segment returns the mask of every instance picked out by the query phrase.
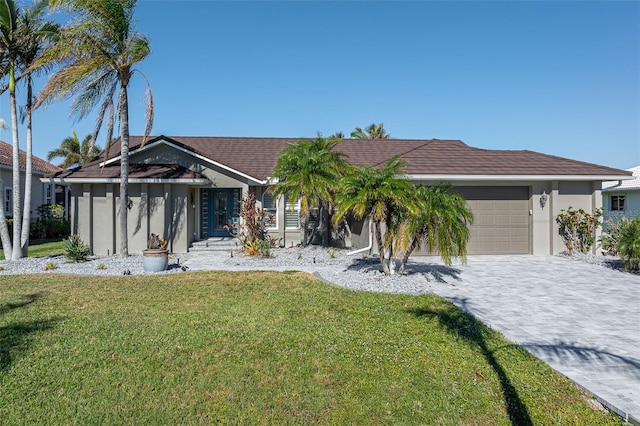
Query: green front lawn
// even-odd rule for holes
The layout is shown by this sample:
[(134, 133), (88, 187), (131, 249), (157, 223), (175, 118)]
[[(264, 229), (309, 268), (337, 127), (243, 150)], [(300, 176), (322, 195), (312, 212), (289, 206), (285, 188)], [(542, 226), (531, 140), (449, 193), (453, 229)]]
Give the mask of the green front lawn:
[(439, 297), (380, 294), (351, 291), (331, 286), (302, 273), (232, 273), (210, 272), (132, 277), (82, 277), (57, 275), (0, 276), (0, 414), (3, 424), (303, 424), (471, 424), (475, 425), (524, 424), (622, 424), (616, 417), (589, 409), (582, 394), (569, 380)]
[[(51, 240), (34, 240), (30, 242), (28, 253), (29, 257), (34, 257), (55, 256), (64, 254), (64, 244), (62, 238)], [(5, 260), (4, 252), (0, 247), (0, 260)]]

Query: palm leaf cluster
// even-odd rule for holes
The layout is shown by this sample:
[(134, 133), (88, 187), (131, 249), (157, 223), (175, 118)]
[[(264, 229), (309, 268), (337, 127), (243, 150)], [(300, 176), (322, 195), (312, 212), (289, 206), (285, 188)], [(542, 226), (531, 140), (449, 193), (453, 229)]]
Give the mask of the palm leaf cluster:
[(369, 220), (380, 257), (383, 272), (388, 275), (394, 273), (398, 261), (403, 272), (410, 255), (417, 249), (424, 247), (431, 252), (437, 250), (445, 263), (450, 264), (454, 256), (465, 261), (470, 233), (469, 228), (473, 219), (471, 211), (463, 197), (452, 192), (450, 185), (440, 184), (428, 187), (414, 185), (403, 171), (406, 163), (397, 157), (388, 160), (382, 167), (350, 165), (343, 154), (335, 151), (341, 140), (333, 137), (326, 139), (319, 135), (314, 141), (302, 141), (282, 151), (273, 174), (278, 181), (270, 188), (274, 195), (300, 199), (302, 212), (305, 219), (303, 230), (307, 231), (308, 211), (315, 207), (327, 211), (327, 217), (333, 217), (327, 224), (339, 225), (344, 219)]

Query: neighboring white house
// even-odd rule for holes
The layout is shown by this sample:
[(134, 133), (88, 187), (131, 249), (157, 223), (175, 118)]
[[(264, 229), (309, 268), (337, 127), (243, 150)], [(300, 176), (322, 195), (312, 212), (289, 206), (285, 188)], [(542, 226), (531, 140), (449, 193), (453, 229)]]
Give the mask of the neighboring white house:
[[(33, 175), (32, 180), (31, 203), (32, 210), (31, 217), (34, 221), (37, 217), (37, 207), (43, 204), (48, 204), (59, 203), (65, 205), (65, 209), (67, 210), (68, 199), (67, 194), (67, 188), (62, 186), (47, 182), (41, 182), (40, 180), (44, 175), (62, 171), (62, 169), (50, 163), (35, 156), (32, 156), (32, 165)], [(13, 168), (12, 145), (0, 140), (0, 189), (2, 192), (2, 206), (6, 217), (13, 217)], [(21, 186), (24, 192), (26, 160), (26, 153), (20, 149), (19, 153), (20, 173)]]
[(640, 165), (626, 170), (633, 173), (634, 178), (630, 180), (614, 181), (603, 182), (602, 196), (603, 196), (604, 217), (605, 227), (608, 221), (616, 223), (621, 217), (632, 218), (640, 216)]

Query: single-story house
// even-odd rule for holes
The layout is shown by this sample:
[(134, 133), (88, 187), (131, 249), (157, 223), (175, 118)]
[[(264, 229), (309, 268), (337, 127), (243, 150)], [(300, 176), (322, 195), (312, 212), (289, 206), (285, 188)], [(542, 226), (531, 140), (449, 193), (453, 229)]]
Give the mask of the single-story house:
[[(62, 186), (56, 186), (53, 182), (39, 180), (44, 176), (63, 171), (62, 169), (46, 161), (35, 156), (32, 157), (31, 217), (34, 221), (37, 217), (37, 207), (43, 204), (52, 204), (57, 202), (67, 207), (66, 188)], [(3, 206), (5, 217), (13, 217), (13, 145), (0, 140), (0, 187), (2, 191)], [(26, 159), (26, 153), (19, 149), (19, 162), (21, 185), (24, 197)]]
[[(379, 166), (395, 155), (407, 162), (405, 171), (413, 181), (428, 185), (443, 181), (451, 182), (455, 190), (465, 196), (475, 216), (469, 248), (470, 254), (554, 254), (564, 250), (555, 219), (560, 210), (573, 207), (591, 212), (602, 206), (602, 181), (629, 179), (630, 172), (530, 151), (488, 150), (471, 147), (458, 140), (406, 140), (402, 139), (364, 140), (346, 139), (338, 145), (338, 150), (345, 153), (351, 163)], [(149, 233), (159, 234), (169, 241), (169, 249), (176, 253), (187, 252), (194, 242), (214, 237), (229, 236), (224, 226), (239, 219), (239, 200), (249, 192), (254, 193), (264, 209), (275, 219), (268, 223), (270, 233), (285, 246), (299, 243), (301, 234), (298, 207), (295, 200), (275, 200), (267, 190), (271, 181), (273, 168), (281, 150), (302, 140), (291, 138), (191, 137), (150, 137), (141, 148), (143, 137), (131, 137), (128, 213), (129, 251), (135, 253), (145, 249)], [(71, 187), (71, 227), (90, 247), (94, 254), (114, 254), (119, 249), (118, 226), (120, 167), (120, 147), (117, 141), (111, 148), (107, 160), (103, 156), (82, 167), (58, 172), (45, 177), (42, 181)], [(369, 239), (369, 227), (365, 224), (352, 224), (344, 245), (354, 248), (367, 247)]]
[(610, 221), (614, 223), (622, 217), (625, 217), (629, 219), (640, 216), (640, 165), (626, 170), (632, 173), (633, 178), (628, 180), (624, 180), (604, 182), (602, 191), (603, 201), (605, 226)]

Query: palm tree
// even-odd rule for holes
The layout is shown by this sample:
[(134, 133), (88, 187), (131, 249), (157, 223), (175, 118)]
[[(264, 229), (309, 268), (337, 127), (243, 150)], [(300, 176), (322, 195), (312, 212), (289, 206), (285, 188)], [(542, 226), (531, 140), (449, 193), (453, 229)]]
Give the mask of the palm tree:
[[(119, 120), (120, 130), (120, 208), (119, 212), (120, 256), (128, 257), (128, 240), (127, 211), (129, 164), (129, 124), (128, 87), (138, 64), (148, 57), (151, 52), (148, 38), (134, 31), (134, 19), (135, 0), (51, 0), (54, 6), (79, 14), (79, 21), (63, 29), (58, 43), (43, 56), (45, 61), (54, 60), (64, 66), (52, 75), (42, 90), (40, 102), (49, 102), (73, 97), (72, 112), (80, 119), (86, 117), (96, 106), (100, 104), (95, 128), (89, 150), (93, 152), (93, 146), (106, 116), (108, 120), (106, 146), (111, 142), (116, 116)], [(147, 111), (145, 137), (149, 135), (153, 122), (153, 102), (150, 86), (147, 80)]]
[[(18, 16), (18, 37), (20, 44), (18, 59), (20, 67), (23, 71), (20, 79), (24, 78), (27, 90), (27, 98), (25, 111), (26, 127), (26, 138), (27, 142), (26, 157), (24, 208), (21, 239), (20, 237), (22, 255), (27, 256), (28, 250), (31, 216), (32, 165), (32, 124), (33, 102), (33, 73), (37, 71), (32, 68), (44, 49), (46, 43), (56, 36), (59, 28), (57, 24), (43, 20), (42, 16), (48, 5), (48, 1), (33, 1), (31, 7), (22, 9)], [(46, 68), (46, 63), (41, 68)]]
[(385, 130), (382, 123), (378, 124), (373, 123), (364, 129), (356, 126), (355, 131), (351, 132), (350, 137), (356, 139), (390, 139), (391, 135)]
[[(26, 72), (27, 90), (27, 136), (25, 198), (24, 206), (25, 212), (23, 221), (22, 206), (22, 195), (20, 183), (19, 157), (18, 114), (16, 95), (17, 72), (28, 67), (30, 63), (40, 54), (45, 34), (56, 26), (49, 23), (43, 23), (40, 18), (47, 5), (47, 1), (34, 1), (30, 8), (18, 8), (14, 0), (1, 0), (0, 5), (0, 53), (2, 57), (2, 75), (8, 77), (7, 86), (2, 91), (9, 90), (12, 136), (13, 190), (13, 243), (11, 243), (7, 228), (4, 224), (0, 226), (0, 234), (7, 259), (17, 260), (27, 254), (30, 214), (30, 196), (32, 173), (31, 114), (32, 85), (31, 72)], [(4, 221), (4, 211), (0, 217)]]
[[(372, 166), (361, 166), (356, 168), (354, 172), (344, 177), (340, 183), (340, 190), (336, 196), (337, 206), (334, 223), (351, 213), (357, 221), (368, 218), (373, 222), (374, 237), (376, 241), (382, 267), (385, 275), (390, 275), (392, 270), (387, 262), (387, 254), (389, 254), (389, 262), (391, 262), (392, 248), (392, 236), (396, 228), (398, 212), (408, 210), (411, 214), (415, 209), (411, 197), (413, 185), (402, 172), (405, 162), (396, 156), (387, 161), (382, 169), (378, 169)], [(387, 236), (383, 236), (381, 224), (385, 224)]]
[(276, 196), (287, 196), (291, 199), (300, 199), (303, 230), (304, 234), (303, 241), (305, 245), (312, 239), (313, 233), (309, 236), (306, 235), (311, 208), (319, 207), (320, 217), (323, 223), (323, 245), (328, 245), (330, 224), (329, 216), (333, 206), (337, 185), (341, 177), (349, 167), (344, 154), (335, 151), (336, 146), (341, 142), (338, 138), (332, 138), (325, 139), (319, 133), (316, 139), (309, 141), (302, 141), (296, 144), (292, 144), (280, 153), (274, 169), (274, 177), (279, 180), (269, 190)]
[(419, 204), (415, 214), (408, 216), (402, 224), (397, 243), (398, 249), (404, 253), (401, 262), (400, 272), (404, 271), (410, 255), (417, 249), (426, 244), (430, 253), (437, 249), (442, 259), (446, 265), (451, 265), (453, 257), (459, 257), (466, 263), (467, 243), (470, 237), (469, 225), (473, 223), (473, 214), (462, 195), (450, 192), (451, 184), (443, 183), (428, 188), (421, 186), (416, 187), (414, 199)]
[(65, 138), (61, 143), (59, 147), (48, 152), (47, 158), (48, 162), (57, 157), (62, 157), (65, 159), (58, 166), (65, 169), (74, 166), (80, 166), (86, 164), (99, 154), (101, 150), (98, 145), (90, 146), (94, 136), (90, 134), (85, 137), (81, 143), (75, 131), (72, 131), (72, 136)]
[[(2, 240), (6, 258), (14, 260), (21, 258), (21, 247), (20, 240), (22, 220), (21, 207), (21, 194), (19, 168), (19, 149), (18, 126), (18, 117), (16, 97), (16, 68), (18, 59), (19, 46), (17, 30), (18, 24), (18, 13), (17, 6), (13, 0), (1, 0), (0, 5), (0, 44), (2, 48), (4, 67), (8, 76), (7, 88), (9, 92), (11, 114), (12, 148), (13, 210), (13, 244), (9, 245), (10, 239), (2, 233)], [(10, 250), (6, 249), (11, 246)]]

